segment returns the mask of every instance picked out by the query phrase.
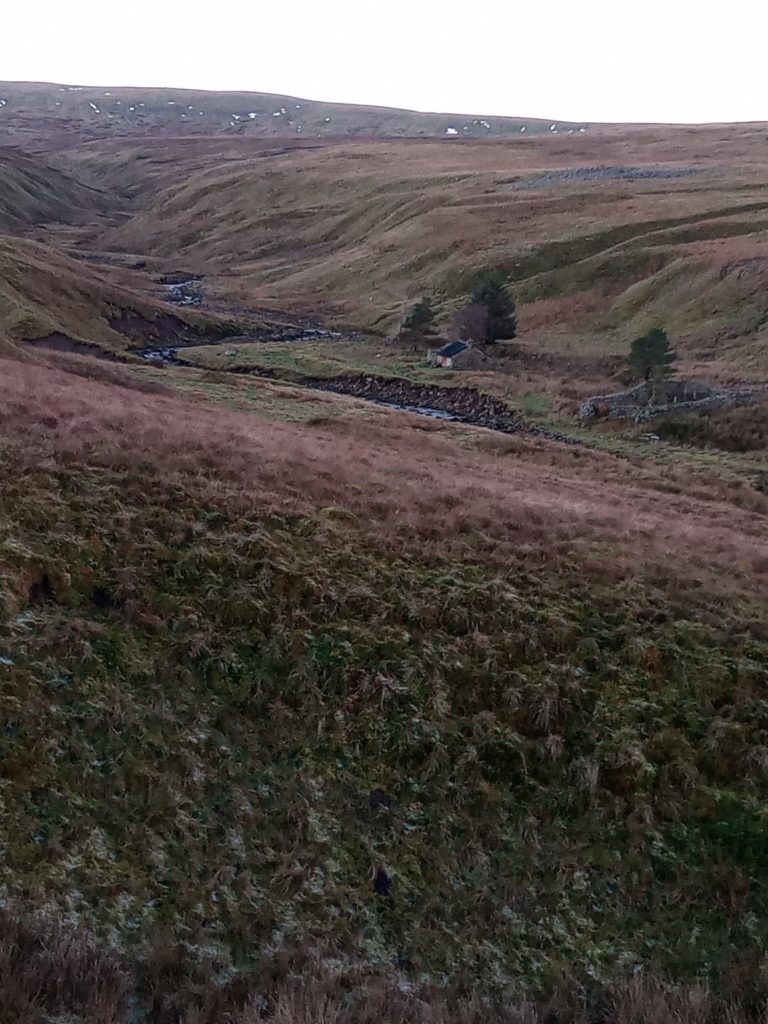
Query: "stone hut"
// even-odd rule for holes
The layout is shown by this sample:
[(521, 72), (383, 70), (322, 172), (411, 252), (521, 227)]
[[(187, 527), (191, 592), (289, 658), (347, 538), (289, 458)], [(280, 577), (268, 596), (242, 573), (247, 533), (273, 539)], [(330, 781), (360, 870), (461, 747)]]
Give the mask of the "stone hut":
[(448, 369), (475, 369), (482, 368), (488, 359), (487, 354), (479, 347), (475, 345), (469, 340), (457, 340), (449, 343), (436, 350), (429, 353), (428, 361), (431, 366), (440, 367)]

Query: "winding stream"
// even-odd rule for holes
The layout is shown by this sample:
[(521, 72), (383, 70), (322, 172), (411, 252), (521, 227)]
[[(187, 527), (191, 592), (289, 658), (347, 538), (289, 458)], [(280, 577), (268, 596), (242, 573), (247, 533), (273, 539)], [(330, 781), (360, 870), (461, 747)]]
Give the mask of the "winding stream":
[[(463, 423), (506, 434), (521, 433), (571, 445), (581, 445), (578, 440), (547, 428), (528, 423), (500, 400), (471, 389), (418, 384), (399, 378), (360, 375), (329, 378), (306, 377), (289, 381), (292, 385), (309, 389), (346, 395), (389, 408), (443, 421)], [(149, 362), (165, 365), (201, 369), (179, 354), (187, 346), (149, 347), (135, 352)], [(344, 336), (312, 328), (296, 328), (285, 341), (307, 341)], [(223, 368), (219, 372), (274, 378), (273, 371), (234, 365)], [(263, 339), (243, 338), (216, 339), (216, 346)]]

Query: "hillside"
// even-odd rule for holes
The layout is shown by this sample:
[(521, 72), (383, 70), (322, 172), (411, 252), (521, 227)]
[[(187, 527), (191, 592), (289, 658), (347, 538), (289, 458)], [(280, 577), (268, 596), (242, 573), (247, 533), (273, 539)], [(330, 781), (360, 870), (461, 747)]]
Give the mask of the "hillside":
[(83, 184), (45, 162), (34, 158), (15, 148), (5, 146), (0, 149), (0, 232), (14, 232), (42, 224), (88, 222), (111, 205), (103, 192)]
[(663, 321), (679, 337), (698, 372), (720, 372), (732, 354), (742, 373), (768, 377), (765, 331), (768, 266), (764, 237), (768, 207), (764, 189), (765, 160), (762, 132), (753, 127), (638, 131), (509, 143), (356, 143), (270, 155), (241, 146), (212, 153), (195, 144), (178, 144), (173, 153), (189, 170), (182, 183), (163, 169), (156, 149), (121, 147), (119, 165), (115, 146), (86, 148), (83, 167), (135, 175), (146, 167), (145, 186), (136, 216), (105, 237), (106, 246), (183, 260), (209, 279), (209, 293), (241, 302), (256, 300), (302, 310), (322, 310), (327, 318), (387, 330), (409, 302), (432, 290), (449, 310), (473, 273), (485, 266), (503, 267), (513, 279), (526, 330), (568, 330), (624, 344), (652, 322)]
[(577, 131), (589, 125), (518, 117), (487, 117), (483, 115), (425, 113), (387, 108), (322, 102), (289, 96), (254, 92), (208, 92), (184, 89), (104, 88), (57, 84), (0, 82), (0, 129), (10, 138), (35, 146), (65, 146), (91, 139), (130, 136), (170, 137), (213, 134), (259, 136), (274, 138), (405, 137), (457, 137), (468, 138), (503, 137), (520, 134), (559, 131)]
[[(768, 923), (764, 830), (768, 791), (768, 616), (768, 274), (765, 128), (753, 125), (521, 131), (521, 121), (490, 122), (489, 137), (449, 138), (438, 116), (308, 104), (300, 131), (286, 98), (124, 90), (2, 85), (0, 128), (14, 142), (0, 157), (0, 395), (0, 1024), (765, 1024)], [(482, 268), (505, 270), (518, 304), (518, 336), (483, 346), (474, 366), (431, 366), (424, 344), (387, 340), (410, 302), (433, 296), (441, 332)], [(749, 392), (748, 404), (584, 422), (579, 403), (631, 384), (629, 342), (649, 326), (665, 326), (678, 356), (677, 377)], [(181, 102), (205, 112), (193, 133)]]
[(103, 267), (72, 258), (52, 247), (39, 242), (0, 235), (0, 332), (10, 340), (39, 342), (69, 351), (91, 351), (96, 355), (121, 355), (136, 347), (199, 335), (215, 337), (222, 329), (215, 318), (200, 317), (188, 311), (177, 311), (143, 293), (147, 282), (143, 277), (124, 269)]
[[(2, 368), (2, 543), (0, 565), (5, 842), (1, 881), (30, 911), (44, 906), (139, 955), (133, 939), (183, 943), (189, 963), (233, 979), (279, 950), (328, 948), (336, 961), (379, 969), (394, 962), (413, 980), (468, 974), (488, 997), (518, 983), (546, 992), (566, 979), (620, 980), (636, 966), (693, 981), (704, 963), (723, 993), (763, 954), (766, 914), (760, 835), (765, 784), (762, 698), (767, 654), (763, 599), (766, 497), (730, 485), (716, 467), (617, 463), (609, 457), (468, 431), (459, 444), (452, 425), (418, 435), (410, 418), (384, 410), (371, 417), (346, 399), (302, 426), (281, 421), (282, 388), (268, 383), (249, 390), (249, 411), (224, 411), (222, 387), (199, 379), (200, 398), (152, 393), (144, 370), (127, 389), (95, 379), (5, 362)], [(201, 996), (178, 978), (175, 998), (190, 1009)], [(698, 932), (696, 958), (691, 957), (688, 929)]]

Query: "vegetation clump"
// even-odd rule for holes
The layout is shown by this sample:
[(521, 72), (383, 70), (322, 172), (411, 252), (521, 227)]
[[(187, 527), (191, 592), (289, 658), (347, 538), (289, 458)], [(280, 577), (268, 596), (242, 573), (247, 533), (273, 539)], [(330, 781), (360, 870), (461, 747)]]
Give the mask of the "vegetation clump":
[(515, 338), (517, 333), (517, 323), (515, 303), (510, 287), (510, 280), (503, 271), (495, 269), (482, 272), (476, 279), (472, 287), (469, 297), (470, 306), (484, 308), (487, 315), (483, 337), (478, 340), (488, 343)]
[(768, 401), (756, 404), (723, 410), (714, 410), (690, 414), (684, 417), (671, 417), (660, 420), (655, 426), (656, 432), (665, 439), (679, 443), (712, 448), (733, 452), (750, 452), (768, 449)]
[(436, 334), (436, 312), (431, 298), (425, 297), (411, 307), (405, 316), (401, 325), (401, 332), (414, 333), (424, 336), (430, 336)]
[(658, 385), (674, 376), (674, 368), (678, 358), (669, 341), (666, 330), (660, 327), (655, 327), (638, 337), (632, 342), (628, 359), (629, 368), (635, 379), (640, 380), (652, 386), (652, 401), (657, 393)]

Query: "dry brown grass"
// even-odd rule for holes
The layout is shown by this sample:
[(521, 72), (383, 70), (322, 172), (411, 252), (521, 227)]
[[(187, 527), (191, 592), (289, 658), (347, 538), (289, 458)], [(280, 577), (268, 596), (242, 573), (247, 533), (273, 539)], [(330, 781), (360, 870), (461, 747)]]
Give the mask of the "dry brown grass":
[(42, 223), (62, 222), (66, 223), (81, 222), (91, 219), (107, 208), (109, 201), (107, 195), (68, 176), (45, 160), (34, 158), (13, 147), (1, 146), (0, 151), (0, 232), (24, 230)]
[(17, 908), (0, 909), (0, 1024), (137, 1024), (377, 1024), (575, 1024), (764, 1024), (766, 1013), (759, 985), (718, 998), (704, 987), (674, 986), (656, 978), (639, 976), (607, 986), (567, 983), (549, 998), (537, 999), (518, 992), (494, 1001), (468, 984), (458, 983), (447, 989), (404, 982), (394, 970), (342, 966), (332, 950), (295, 949), (272, 956), (262, 953), (258, 968), (222, 980), (215, 961), (196, 961), (187, 950), (159, 933), (145, 955), (135, 960), (100, 947), (88, 933), (63, 927), (53, 919), (27, 917)]
[(125, 353), (137, 341), (127, 336), (119, 318), (132, 319), (143, 332), (144, 343), (151, 343), (161, 332), (158, 326), (170, 313), (179, 327), (202, 322), (200, 318), (183, 310), (171, 310), (159, 301), (142, 293), (148, 284), (147, 279), (121, 268), (99, 266), (67, 256), (55, 247), (27, 239), (0, 236), (0, 333), (17, 341), (42, 338), (52, 334), (60, 334), (79, 342), (98, 346), (107, 352)]
[[(110, 237), (113, 244), (169, 257), (180, 253), (199, 268), (219, 275), (219, 295), (245, 301), (253, 297), (352, 317), (366, 324), (390, 321), (408, 298), (440, 285), (454, 291), (457, 281), (479, 265), (498, 262), (519, 275), (521, 294), (530, 299), (583, 292), (607, 285), (605, 308), (589, 312), (590, 324), (603, 319), (616, 294), (656, 270), (674, 258), (676, 246), (712, 234), (732, 235), (732, 248), (752, 244), (763, 215), (749, 206), (763, 203), (761, 134), (756, 128), (724, 127), (611, 132), (500, 143), (444, 144), (436, 142), (343, 143), (331, 147), (265, 158), (234, 146), (206, 156), (193, 144), (178, 143), (178, 158), (189, 159), (190, 173), (183, 185), (165, 178), (168, 188), (147, 201), (147, 209)], [(659, 165), (697, 168), (694, 177), (658, 180), (564, 182), (551, 187), (517, 190), (509, 182), (562, 167)], [(133, 156), (147, 158), (154, 189), (164, 184), (156, 156), (137, 147)], [(120, 174), (137, 173), (127, 148), (119, 161)], [(663, 293), (646, 315), (665, 312)], [(108, 166), (115, 166), (114, 147), (102, 150)], [(97, 165), (99, 150), (90, 150), (87, 159)], [(743, 206), (743, 216), (724, 214)]]
[(717, 566), (736, 567), (740, 586), (763, 564), (766, 498), (756, 493), (739, 508), (727, 486), (714, 498), (694, 479), (664, 480), (664, 473), (616, 471), (611, 457), (536, 441), (488, 438), (483, 450), (458, 448), (450, 432), (414, 430), (414, 418), (393, 412), (377, 430), (362, 421), (295, 426), (102, 383), (47, 368), (5, 360), (0, 362), (1, 424), (7, 442), (23, 445), (30, 465), (40, 459), (121, 470), (139, 484), (145, 472), (158, 473), (182, 487), (192, 484), (213, 501), (278, 511), (336, 508), (356, 517), (385, 543), (388, 535), (409, 536), (451, 548), (470, 543), (473, 550), (495, 558), (527, 551), (533, 556), (579, 550), (618, 571), (654, 570), (671, 554), (685, 561), (689, 581)]

